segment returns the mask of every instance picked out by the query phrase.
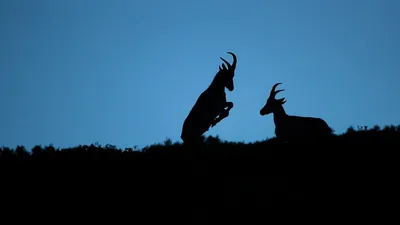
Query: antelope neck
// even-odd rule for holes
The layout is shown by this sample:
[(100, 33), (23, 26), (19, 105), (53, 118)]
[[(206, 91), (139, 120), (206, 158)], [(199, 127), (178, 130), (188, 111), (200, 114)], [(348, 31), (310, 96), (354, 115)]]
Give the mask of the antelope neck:
[(283, 107), (282, 106), (278, 108), (280, 109), (275, 110), (273, 114), (274, 120), (275, 123), (279, 123), (279, 121), (288, 116), (285, 111)]
[(223, 80), (219, 77), (219, 73), (214, 79), (211, 84), (210, 83), (209, 89), (211, 89), (215, 91), (224, 92), (225, 88), (225, 86), (222, 81)]

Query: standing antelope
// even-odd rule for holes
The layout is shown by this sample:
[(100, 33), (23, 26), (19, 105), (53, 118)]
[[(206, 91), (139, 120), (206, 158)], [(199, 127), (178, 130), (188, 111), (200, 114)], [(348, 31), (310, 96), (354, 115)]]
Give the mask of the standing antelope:
[(286, 102), (285, 98), (275, 99), (276, 94), (284, 90), (279, 90), (275, 91), (275, 89), (280, 83), (276, 83), (272, 88), (268, 99), (264, 107), (259, 111), (262, 116), (273, 113), (273, 117), (275, 126), (275, 134), (278, 139), (284, 141), (298, 141), (313, 140), (317, 141), (322, 140), (332, 134), (332, 130), (324, 120), (320, 118), (306, 117), (295, 116), (291, 115), (287, 115), (282, 105)]
[(233, 59), (232, 65), (220, 56), (222, 61), (226, 63), (226, 67), (222, 62), (222, 69), (219, 65), (219, 70), (216, 74), (213, 80), (207, 89), (200, 95), (183, 124), (181, 138), (184, 142), (199, 141), (204, 133), (209, 130), (209, 126), (213, 127), (218, 123), (229, 115), (229, 112), (233, 106), (233, 102), (227, 102), (226, 98), (225, 87), (230, 91), (234, 91), (234, 84), (233, 80), (237, 61), (236, 55), (231, 52), (226, 52), (232, 55)]

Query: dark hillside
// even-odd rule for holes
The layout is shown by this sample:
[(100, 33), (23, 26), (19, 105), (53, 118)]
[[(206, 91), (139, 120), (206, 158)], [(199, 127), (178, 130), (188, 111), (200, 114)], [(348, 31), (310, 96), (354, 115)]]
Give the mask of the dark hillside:
[[(70, 202), (76, 210), (80, 208), (96, 208), (129, 209), (132, 222), (144, 221), (181, 222), (188, 224), (194, 221), (203, 224), (210, 221), (228, 224), (250, 224), (277, 221), (320, 221), (321, 215), (324, 221), (367, 221), (371, 223), (383, 223), (393, 215), (398, 198), (397, 172), (398, 162), (397, 152), (400, 145), (400, 126), (388, 126), (382, 129), (376, 127), (369, 129), (365, 127), (356, 129), (349, 128), (346, 133), (334, 136), (324, 142), (291, 144), (278, 142), (275, 138), (253, 143), (226, 142), (214, 137), (207, 137), (202, 146), (195, 149), (168, 140), (161, 144), (155, 144), (136, 151), (132, 149), (119, 149), (115, 146), (85, 145), (63, 149), (57, 149), (52, 146), (36, 146), (29, 153), (22, 145), (14, 149), (3, 147), (0, 152), (0, 172), (4, 189), (3, 202), (8, 201), (24, 205), (43, 203), (53, 207), (67, 206)], [(25, 191), (16, 191), (21, 188)]]

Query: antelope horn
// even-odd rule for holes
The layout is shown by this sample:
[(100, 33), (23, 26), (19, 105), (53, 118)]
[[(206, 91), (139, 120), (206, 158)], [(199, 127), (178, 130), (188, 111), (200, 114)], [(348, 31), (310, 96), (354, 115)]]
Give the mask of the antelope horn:
[(272, 88), (270, 94), (271, 97), (275, 97), (276, 94), (282, 91), (284, 91), (284, 89), (276, 91), (275, 92), (276, 87), (280, 84), (283, 84), (281, 83), (276, 83)]
[(223, 58), (221, 57), (220, 56), (221, 60), (222, 60), (227, 64), (228, 68), (229, 69), (230, 69), (234, 70), (236, 67), (237, 59), (234, 53), (230, 52), (227, 52), (227, 53), (232, 55), (233, 57), (233, 63), (232, 65)]
[(227, 52), (227, 53), (232, 55), (233, 58), (232, 69), (235, 69), (236, 67), (237, 59), (235, 54), (231, 52)]
[[(220, 57), (222, 61), (223, 60), (227, 65), (229, 70), (231, 67), (232, 67), (230, 63), (225, 60), (224, 58)], [(222, 64), (223, 66), (225, 65), (223, 64)]]

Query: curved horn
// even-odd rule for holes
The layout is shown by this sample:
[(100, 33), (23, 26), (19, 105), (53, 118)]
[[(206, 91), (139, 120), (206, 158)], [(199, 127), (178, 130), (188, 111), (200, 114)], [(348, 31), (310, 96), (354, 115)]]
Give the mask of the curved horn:
[(227, 52), (227, 53), (232, 55), (233, 58), (232, 69), (235, 69), (236, 67), (237, 59), (235, 54), (231, 52)]
[(224, 58), (220, 57), (222, 61), (223, 60), (227, 65), (229, 70), (231, 67), (232, 67), (230, 63), (225, 60)]
[(271, 90), (270, 95), (271, 97), (275, 97), (276, 94), (282, 91), (284, 91), (284, 89), (276, 91), (275, 90), (278, 85), (283, 84), (281, 83), (278, 83), (274, 84), (274, 85)]

